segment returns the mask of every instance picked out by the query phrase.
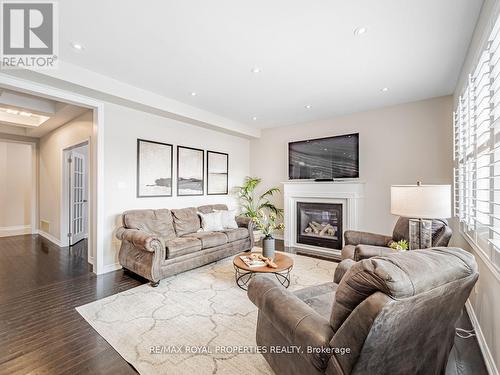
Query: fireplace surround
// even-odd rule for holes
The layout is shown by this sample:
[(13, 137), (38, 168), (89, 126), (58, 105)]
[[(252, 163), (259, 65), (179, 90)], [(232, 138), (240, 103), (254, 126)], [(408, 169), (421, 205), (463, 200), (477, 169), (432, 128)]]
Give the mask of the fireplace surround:
[[(284, 240), (285, 246), (293, 247), (306, 250), (340, 260), (340, 251), (343, 245), (343, 234), (345, 230), (358, 230), (362, 229), (364, 189), (364, 183), (358, 180), (347, 180), (345, 181), (326, 182), (304, 181), (283, 182), (284, 202), (284, 221), (285, 225)], [(334, 244), (322, 243), (316, 239), (312, 240), (311, 235), (306, 238), (299, 233), (306, 228), (298, 228), (299, 220), (299, 204), (312, 204), (311, 208), (317, 208), (316, 204), (322, 204), (326, 207), (334, 207), (337, 211), (337, 220), (340, 224), (335, 233), (337, 238)], [(321, 215), (320, 219), (312, 220), (319, 224), (317, 230), (321, 231), (327, 223), (326, 215), (324, 220)]]

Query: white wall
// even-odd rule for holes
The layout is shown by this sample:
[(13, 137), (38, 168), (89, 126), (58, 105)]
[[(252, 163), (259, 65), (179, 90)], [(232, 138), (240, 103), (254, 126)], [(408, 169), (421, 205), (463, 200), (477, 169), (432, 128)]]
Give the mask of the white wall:
[[(448, 96), (384, 108), (311, 123), (263, 130), (261, 139), (251, 141), (251, 174), (262, 178), (266, 187), (275, 186), (287, 180), (287, 169), (286, 150), (288, 141), (309, 139), (337, 135), (360, 132), (360, 179), (366, 183), (363, 225), (365, 230), (390, 234), (396, 219), (390, 213), (390, 184), (414, 184), (417, 180), (431, 184), (452, 184), (452, 98)], [(283, 201), (281, 195), (276, 202), (282, 207)]]
[(50, 224), (48, 234), (59, 240), (61, 237), (61, 222), (63, 159), (63, 150), (68, 147), (79, 143), (85, 141), (91, 137), (93, 124), (93, 115), (91, 110), (80, 116), (41, 138), (39, 145), (39, 215), (40, 221), (46, 221)]
[(32, 147), (28, 144), (0, 141), (0, 228), (17, 227), (27, 226), (31, 225), (31, 215), (32, 173)]
[[(104, 211), (105, 215), (104, 248), (104, 267), (108, 266), (118, 262), (117, 258), (120, 242), (114, 238), (115, 229), (121, 225), (120, 219), (122, 212), (132, 209), (147, 208), (176, 208), (194, 206), (213, 203), (225, 203), (234, 208), (235, 202), (231, 195), (227, 196), (214, 196), (147, 198), (136, 198), (136, 184), (137, 138), (145, 139), (178, 145), (189, 146), (208, 150), (225, 152), (229, 154), (229, 189), (240, 184), (249, 173), (249, 140), (215, 131), (190, 125), (155, 115), (106, 102), (104, 112), (104, 175), (105, 183)], [(174, 166), (173, 177), (176, 178), (176, 150), (174, 147)]]
[[(484, 349), (491, 354), (491, 360), (498, 370), (500, 366), (500, 299), (498, 295), (500, 288), (500, 273), (490, 265), (488, 260), (483, 258), (480, 253), (471, 247), (461, 235), (458, 235), (458, 227), (455, 222), (455, 232), (457, 235), (453, 237), (453, 244), (461, 247), (475, 254), (479, 269), (480, 276), (477, 284), (470, 296), (469, 300), (480, 326), (487, 348)], [(460, 75), (454, 97), (456, 103), (463, 90), (469, 74), (475, 67), (489, 35), (500, 12), (500, 0), (485, 0), (481, 12), (472, 40), (471, 44)]]

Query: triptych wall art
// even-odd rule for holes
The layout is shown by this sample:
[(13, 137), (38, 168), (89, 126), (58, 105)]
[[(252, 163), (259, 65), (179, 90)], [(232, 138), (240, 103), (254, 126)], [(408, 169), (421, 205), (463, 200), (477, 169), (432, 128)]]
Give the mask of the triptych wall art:
[[(137, 197), (173, 197), (173, 183), (174, 179), (173, 168), (173, 145), (149, 140), (137, 139)], [(176, 161), (177, 168), (176, 173), (176, 188), (177, 196), (199, 196), (205, 194), (205, 150), (183, 146), (177, 146)], [(212, 151), (206, 151), (206, 156), (207, 195), (228, 195), (229, 154), (225, 153)]]

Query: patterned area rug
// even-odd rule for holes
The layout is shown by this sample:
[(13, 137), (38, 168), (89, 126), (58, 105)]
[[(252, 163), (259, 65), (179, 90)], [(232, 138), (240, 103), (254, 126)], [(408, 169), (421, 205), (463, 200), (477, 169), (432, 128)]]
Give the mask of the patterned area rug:
[[(98, 333), (127, 361), (141, 374), (186, 374), (193, 375), (216, 374), (273, 374), (262, 355), (254, 352), (257, 310), (247, 297), (246, 292), (235, 285), (232, 257), (161, 281), (160, 287), (154, 288), (144, 285), (77, 308), (77, 310)], [(309, 286), (332, 281), (336, 263), (290, 254), (294, 258), (295, 264), (291, 274), (290, 290), (296, 290)]]

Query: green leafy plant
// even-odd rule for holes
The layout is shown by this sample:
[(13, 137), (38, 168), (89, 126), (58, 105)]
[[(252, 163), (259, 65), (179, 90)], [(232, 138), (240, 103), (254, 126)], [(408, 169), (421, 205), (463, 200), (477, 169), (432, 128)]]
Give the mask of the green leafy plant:
[(266, 214), (265, 210), (262, 209), (258, 211), (256, 216), (252, 218), (256, 226), (262, 233), (266, 238), (271, 238), (274, 231), (279, 230), (284, 230), (284, 223), (277, 223), (277, 215), (274, 213)]
[(236, 188), (238, 197), (240, 201), (241, 206), (243, 209), (242, 215), (252, 218), (252, 219), (258, 217), (261, 210), (267, 210), (278, 218), (283, 217), (283, 209), (276, 207), (270, 200), (275, 193), (279, 193), (280, 189), (277, 187), (273, 187), (267, 190), (260, 195), (255, 192), (261, 182), (261, 178), (253, 177), (246, 177), (243, 185)]
[(405, 251), (409, 249), (409, 246), (408, 241), (404, 240), (401, 240), (397, 242), (394, 241), (390, 243), (389, 247), (394, 250), (401, 251)]

